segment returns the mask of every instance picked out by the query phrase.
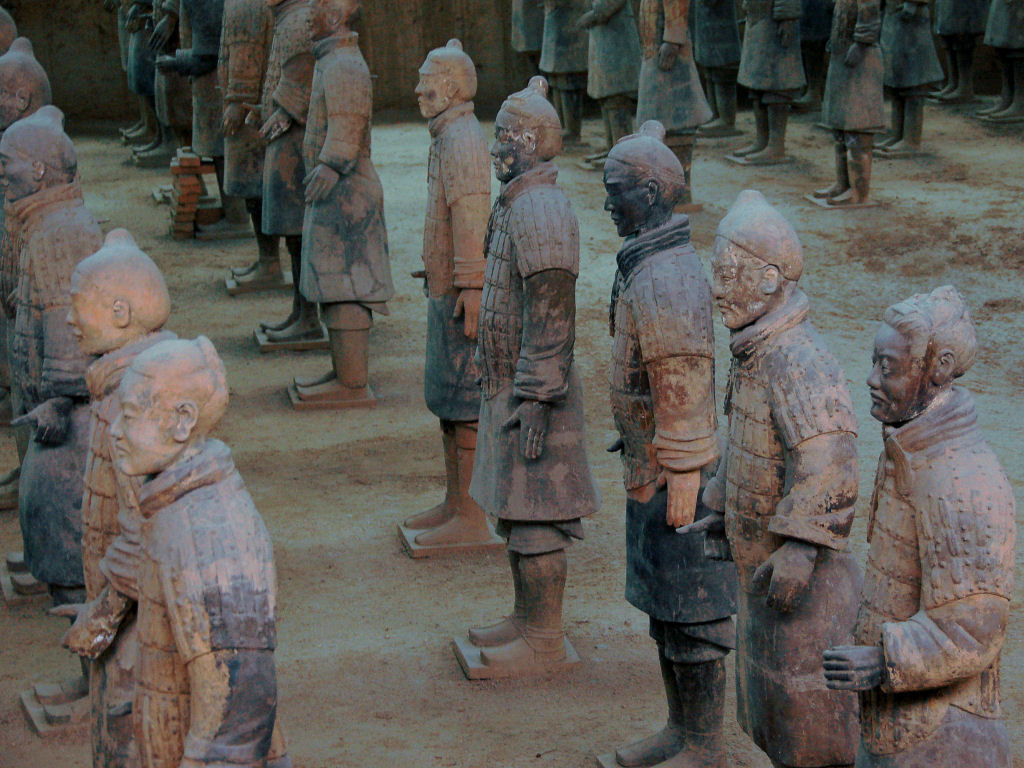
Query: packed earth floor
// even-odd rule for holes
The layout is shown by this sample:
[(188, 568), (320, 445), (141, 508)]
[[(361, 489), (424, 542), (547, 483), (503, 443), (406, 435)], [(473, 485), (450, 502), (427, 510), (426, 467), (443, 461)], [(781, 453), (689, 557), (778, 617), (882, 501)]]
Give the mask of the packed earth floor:
[[(284, 389), (293, 376), (318, 373), (329, 364), (325, 352), (260, 355), (251, 335), (257, 321), (283, 319), (290, 299), (282, 292), (228, 298), (222, 282), (228, 268), (254, 259), (255, 241), (174, 241), (167, 235), (168, 213), (150, 193), (169, 178), (166, 171), (132, 168), (111, 124), (74, 134), (86, 202), (107, 229), (126, 225), (165, 272), (174, 302), (170, 328), (182, 336), (209, 335), (228, 366), (231, 406), (216, 435), (227, 442), (273, 538), (279, 579), (278, 713), (288, 733), (295, 768), (590, 768), (594, 756), (661, 726), (666, 711), (653, 641), (647, 635), (647, 618), (624, 602), (624, 498), (618, 458), (604, 450), (613, 437), (606, 385), (610, 351), (606, 311), (619, 241), (605, 211), (601, 175), (577, 168), (578, 154), (560, 158), (560, 178), (581, 222), (576, 357), (585, 389), (589, 457), (603, 493), (603, 507), (586, 525), (586, 540), (570, 549), (565, 628), (585, 664), (569, 674), (508, 682), (468, 682), (450, 650), (451, 638), (508, 612), (512, 587), (502, 553), (414, 562), (402, 554), (395, 527), (407, 515), (437, 503), (444, 490), (439, 425), (422, 403), (422, 375), (426, 312), (420, 282), (409, 275), (420, 267), (428, 134), (422, 121), (383, 123), (373, 130), (374, 159), (383, 183), (396, 297), (372, 332), (371, 382), (381, 402), (372, 410), (296, 413)], [(866, 556), (865, 521), (881, 441), (865, 385), (874, 331), (887, 304), (950, 282), (965, 296), (978, 328), (980, 357), (962, 383), (976, 394), (983, 429), (1016, 489), (1019, 520), (1024, 514), (1024, 470), (1020, 441), (1024, 421), (1024, 150), (1019, 129), (982, 127), (962, 112), (928, 106), (924, 130), (928, 153), (917, 160), (876, 160), (873, 187), (882, 207), (850, 211), (826, 211), (802, 199), (807, 191), (832, 184), (831, 138), (806, 115), (791, 120), (790, 165), (753, 169), (732, 165), (722, 157), (744, 139), (700, 141), (694, 155), (694, 196), (706, 206), (691, 217), (695, 246), (706, 261), (717, 224), (742, 188), (758, 188), (796, 225), (805, 249), (804, 289), (810, 297), (812, 317), (846, 372), (859, 420), (860, 495), (852, 542), (862, 564)], [(71, 677), (79, 664), (57, 644), (67, 621), (46, 616), (44, 601), (10, 609), (0, 604), (0, 768), (83, 768), (91, 763), (85, 727), (43, 741), (28, 730), (16, 698), (33, 683)], [(1017, 542), (1017, 584), (1002, 661), (1002, 704), (1018, 768), (1024, 765), (1024, 543)], [(728, 757), (737, 768), (770, 766), (736, 725), (731, 658), (726, 727)], [(718, 411), (729, 365), (728, 334), (717, 325)], [(0, 545), (4, 551), (19, 547), (17, 515), (0, 512)], [(0, 430), (0, 471), (12, 467), (16, 455), (10, 431)], [(584, 135), (597, 144), (600, 125), (589, 120)], [(748, 113), (738, 123), (750, 136)]]

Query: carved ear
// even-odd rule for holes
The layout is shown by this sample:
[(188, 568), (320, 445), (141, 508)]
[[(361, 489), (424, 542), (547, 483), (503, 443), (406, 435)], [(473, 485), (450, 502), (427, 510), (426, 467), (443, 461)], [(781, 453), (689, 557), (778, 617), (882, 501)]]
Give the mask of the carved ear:
[(534, 154), (537, 146), (537, 141), (535, 132), (531, 130), (525, 130), (520, 134), (522, 143), (524, 150), (527, 154)]
[(956, 369), (956, 355), (951, 349), (945, 348), (938, 351), (934, 358), (934, 362), (930, 376), (930, 380), (933, 386), (940, 388), (944, 386), (954, 378), (954, 373)]
[(14, 102), (19, 113), (24, 113), (28, 108), (31, 101), (31, 97), (24, 88), (19, 88), (16, 92), (13, 97)]
[(113, 303), (111, 308), (115, 326), (123, 329), (130, 325), (132, 316), (131, 307), (129, 303), (122, 299), (116, 299)]
[(779, 289), (781, 275), (778, 269), (774, 265), (769, 265), (762, 269), (762, 279), (759, 286), (760, 291), (767, 296), (774, 295)]
[(191, 436), (198, 420), (199, 412), (198, 404), (190, 399), (178, 402), (175, 406), (171, 433), (173, 438), (176, 442), (183, 443), (187, 442)]
[(41, 161), (37, 160), (32, 162), (33, 172), (33, 178), (37, 181), (41, 181), (46, 175), (46, 165)]
[(653, 207), (657, 203), (660, 198), (660, 186), (658, 181), (652, 178), (647, 181), (647, 194), (648, 204)]

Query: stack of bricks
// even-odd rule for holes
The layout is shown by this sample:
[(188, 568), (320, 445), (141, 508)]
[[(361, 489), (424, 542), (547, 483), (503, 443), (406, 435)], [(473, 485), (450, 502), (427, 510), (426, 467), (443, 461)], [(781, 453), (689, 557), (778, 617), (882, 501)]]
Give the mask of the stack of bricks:
[(203, 200), (204, 185), (202, 178), (206, 174), (214, 178), (215, 171), (212, 164), (204, 161), (188, 148), (177, 150), (176, 156), (170, 163), (173, 185), (170, 197), (171, 213), (170, 235), (176, 239), (194, 238), (196, 224), (211, 224), (223, 215), (215, 200)]

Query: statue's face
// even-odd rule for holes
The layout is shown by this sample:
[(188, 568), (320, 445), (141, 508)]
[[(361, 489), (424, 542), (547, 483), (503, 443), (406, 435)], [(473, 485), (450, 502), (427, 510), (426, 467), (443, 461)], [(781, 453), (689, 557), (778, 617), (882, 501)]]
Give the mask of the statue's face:
[(604, 210), (608, 211), (619, 235), (623, 237), (633, 234), (640, 230), (650, 217), (656, 201), (657, 193), (656, 187), (652, 190), (651, 184), (637, 179), (635, 174), (620, 163), (610, 161), (605, 164), (604, 177), (604, 184), (606, 191)]
[(731, 330), (741, 329), (757, 321), (768, 311), (768, 302), (778, 285), (778, 279), (768, 281), (766, 271), (774, 268), (753, 257), (741, 248), (722, 237), (716, 237), (711, 264), (713, 273), (712, 296), (722, 316), (724, 325)]
[(148, 476), (156, 474), (171, 465), (186, 448), (191, 429), (183, 424), (184, 406), (174, 403), (157, 391), (153, 380), (128, 370), (119, 388), (120, 412), (111, 426), (110, 432), (114, 447), (114, 462), (118, 469), (129, 476)]
[(420, 70), (420, 76), (415, 91), (420, 111), (424, 118), (431, 119), (448, 109), (452, 102), (450, 95), (451, 79), (444, 74), (432, 71), (426, 68)]
[(496, 178), (501, 182), (505, 183), (521, 175), (535, 166), (538, 162), (534, 153), (536, 147), (535, 136), (530, 132), (521, 131), (519, 120), (502, 110), (498, 114), (495, 121), (495, 139), (490, 150)]
[(0, 124), (0, 131), (4, 131), (15, 122), (25, 116), (25, 111), (28, 105), (28, 100), (25, 95), (26, 89), (18, 86), (18, 79), (0, 73)]
[(0, 184), (3, 188), (5, 196), (8, 201), (14, 202), (37, 192), (41, 187), (40, 164), (32, 162), (25, 154), (12, 150), (7, 143), (0, 141)]
[[(77, 270), (72, 276), (70, 297), (71, 304), (67, 317), (67, 321), (83, 353), (87, 355), (101, 355), (123, 346), (126, 340), (124, 324), (117, 321), (118, 312), (114, 303), (110, 301), (91, 283), (83, 279)], [(117, 302), (120, 306), (124, 307), (124, 302)]]
[(882, 323), (875, 337), (871, 371), (866, 382), (870, 392), (871, 402), (870, 412), (873, 418), (884, 424), (899, 424), (910, 420), (919, 415), (926, 405), (926, 370), (922, 360), (912, 352), (912, 341), (886, 323)]
[(310, 19), (312, 40), (320, 40), (330, 36), (338, 31), (341, 27), (352, 23), (358, 19), (361, 6), (359, 0), (313, 0)]

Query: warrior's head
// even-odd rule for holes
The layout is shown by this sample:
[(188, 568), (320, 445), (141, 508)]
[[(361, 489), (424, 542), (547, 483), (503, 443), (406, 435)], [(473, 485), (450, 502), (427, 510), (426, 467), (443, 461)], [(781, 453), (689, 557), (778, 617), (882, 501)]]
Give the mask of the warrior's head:
[(8, 51), (17, 35), (17, 28), (15, 23), (9, 12), (0, 7), (0, 55)]
[(360, 0), (312, 0), (311, 26), (313, 40), (321, 40), (348, 29), (360, 17), (362, 5)]
[(111, 428), (117, 467), (128, 476), (151, 476), (198, 452), (210, 431), (217, 425), (228, 407), (228, 389), (225, 367), (212, 344), (205, 336), (192, 340), (172, 340), (159, 343), (139, 354), (126, 372), (119, 389), (120, 411)]
[(652, 120), (644, 123), (636, 134), (629, 135), (619, 140), (609, 152), (604, 168), (604, 183), (607, 195), (604, 208), (610, 215), (621, 237), (655, 228), (665, 223), (671, 216), (675, 205), (685, 194), (687, 186), (684, 170), (677, 157), (664, 143), (665, 131), (660, 122)]
[(727, 328), (735, 331), (750, 325), (785, 303), (792, 294), (802, 273), (803, 257), (801, 244), (794, 228), (757, 190), (743, 190), (717, 228), (712, 257), (713, 284), (712, 293)]
[(70, 183), (75, 179), (77, 172), (77, 156), (73, 144), (63, 130), (63, 113), (55, 106), (45, 106), (30, 116), (19, 120), (8, 128), (0, 139), (0, 183), (4, 188), (7, 201), (14, 202), (47, 188)]
[(545, 161), (553, 159), (562, 151), (561, 125), (556, 110), (547, 99), (548, 83), (543, 77), (536, 76), (530, 79), (527, 88), (512, 94), (503, 103), (495, 119), (495, 140), (490, 150), (497, 179), (502, 182), (507, 182), (519, 176)]
[(170, 299), (163, 275), (150, 257), (141, 250), (126, 229), (115, 229), (108, 234), (102, 247), (77, 265), (71, 277), (71, 306), (67, 319), (83, 353), (91, 355), (101, 355), (120, 348), (164, 326), (170, 314)]
[(52, 99), (50, 84), (46, 73), (34, 56), (32, 44), (27, 38), (19, 37), (12, 42), (9, 48), (0, 58), (0, 131), (5, 130), (15, 122), (30, 115), (43, 106), (50, 104)]
[(918, 294), (887, 308), (875, 337), (871, 372), (867, 380), (872, 403), (870, 412), (873, 417), (884, 424), (897, 425), (911, 420), (919, 415), (937, 398), (951, 389), (954, 380), (966, 373), (977, 357), (977, 341), (975, 329), (964, 300), (953, 287), (948, 285), (936, 289), (929, 294)]
[(419, 70), (419, 81), (415, 91), (421, 113), (425, 118), (430, 119), (444, 112), (449, 108), (473, 100), (477, 89), (477, 76), (475, 67), (471, 59), (463, 50), (461, 42), (457, 39), (450, 39), (446, 46), (431, 50)]

